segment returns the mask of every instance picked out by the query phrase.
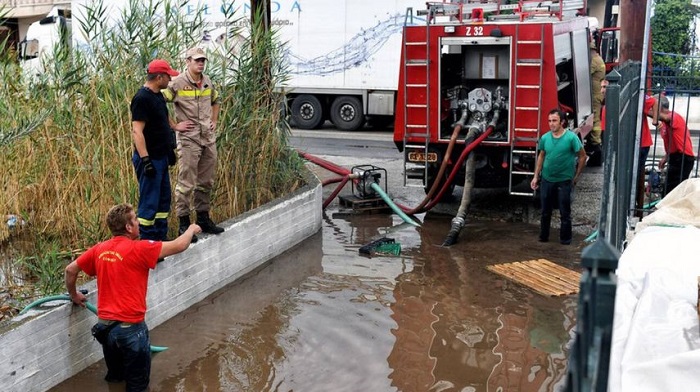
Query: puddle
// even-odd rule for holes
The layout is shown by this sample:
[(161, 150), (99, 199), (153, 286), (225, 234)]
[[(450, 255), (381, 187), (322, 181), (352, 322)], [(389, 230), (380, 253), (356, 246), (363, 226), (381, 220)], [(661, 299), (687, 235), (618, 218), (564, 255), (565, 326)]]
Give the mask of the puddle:
[[(347, 216), (332, 210), (325, 214), (322, 231), (237, 284), (230, 285), (150, 332), (152, 344), (171, 348), (153, 357), (151, 391), (202, 390), (225, 391), (433, 391), (534, 390), (553, 390), (564, 381), (569, 341), (575, 321), (577, 297), (543, 297), (522, 286), (506, 280), (484, 269), (486, 265), (543, 258), (577, 271), (581, 247), (536, 242), (538, 227), (522, 223), (479, 221), (468, 223), (457, 244), (447, 249), (440, 246), (448, 230), (450, 217), (438, 215), (419, 216), (425, 221), (421, 229), (402, 224), (399, 218), (386, 215)], [(51, 391), (111, 391), (110, 386), (102, 380), (105, 370), (102, 360)], [(403, 247), (399, 256), (366, 257), (357, 255), (359, 247), (382, 236), (392, 237)]]

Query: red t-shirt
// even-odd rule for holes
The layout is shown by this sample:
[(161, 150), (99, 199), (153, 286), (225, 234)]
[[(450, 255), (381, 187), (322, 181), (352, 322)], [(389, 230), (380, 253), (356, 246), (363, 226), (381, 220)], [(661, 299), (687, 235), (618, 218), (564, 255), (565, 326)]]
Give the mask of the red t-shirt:
[(640, 147), (650, 147), (653, 143), (647, 116), (651, 111), (656, 101), (654, 97), (649, 95), (645, 95), (644, 107), (642, 119), (641, 136)]
[[(651, 111), (656, 100), (653, 96), (646, 95), (644, 104), (641, 129), (640, 147), (649, 147), (653, 145), (652, 138), (648, 122), (647, 114)], [(604, 104), (601, 110), (601, 125), (603, 132), (605, 129), (606, 108)]]
[(81, 270), (91, 276), (97, 276), (98, 298), (98, 317), (107, 320), (115, 320), (132, 323), (137, 323), (144, 320), (146, 311), (146, 299), (149, 270), (155, 268), (163, 244), (159, 241), (141, 240), (133, 240), (122, 236), (118, 236), (94, 246), (81, 255), (76, 261)]
[(660, 132), (662, 137), (667, 154), (679, 152), (689, 156), (694, 156), (693, 146), (692, 145), (689, 132), (685, 121), (682, 116), (674, 112), (671, 112), (672, 117), (669, 123), (661, 122)]

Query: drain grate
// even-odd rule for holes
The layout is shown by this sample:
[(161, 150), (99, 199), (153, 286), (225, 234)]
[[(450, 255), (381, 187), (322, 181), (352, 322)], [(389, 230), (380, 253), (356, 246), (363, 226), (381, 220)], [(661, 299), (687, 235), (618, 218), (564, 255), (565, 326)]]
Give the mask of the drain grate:
[(563, 267), (545, 259), (539, 259), (527, 261), (493, 265), (485, 267), (490, 271), (502, 276), (510, 280), (528, 287), (540, 294), (547, 296), (558, 296), (574, 294), (578, 294), (581, 274)]

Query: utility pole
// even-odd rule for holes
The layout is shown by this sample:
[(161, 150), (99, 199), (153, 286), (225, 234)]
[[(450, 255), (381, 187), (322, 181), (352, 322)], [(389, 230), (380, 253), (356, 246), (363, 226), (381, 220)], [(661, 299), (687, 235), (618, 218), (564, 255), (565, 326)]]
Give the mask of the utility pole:
[(621, 64), (628, 60), (641, 61), (645, 60), (643, 52), (644, 36), (644, 23), (639, 21), (647, 21), (646, 11), (647, 7), (647, 2), (652, 0), (620, 0), (620, 56), (619, 63)]
[[(645, 24), (638, 21), (648, 21), (647, 16), (647, 1), (653, 0), (620, 0), (620, 56), (619, 63), (622, 64), (628, 60), (643, 62), (642, 70), (646, 70), (645, 75), (641, 75), (645, 82), (641, 86), (647, 85), (651, 78), (651, 51), (650, 44), (647, 49), (646, 58), (644, 53), (645, 33)], [(639, 167), (638, 171), (635, 195), (635, 215), (642, 219), (643, 213), (642, 211), (645, 198), (644, 188), (645, 182), (644, 169)], [(645, 91), (640, 91), (639, 110), (643, 109)], [(638, 121), (648, 121), (644, 113), (640, 113), (637, 118)], [(639, 128), (640, 123), (636, 123)]]

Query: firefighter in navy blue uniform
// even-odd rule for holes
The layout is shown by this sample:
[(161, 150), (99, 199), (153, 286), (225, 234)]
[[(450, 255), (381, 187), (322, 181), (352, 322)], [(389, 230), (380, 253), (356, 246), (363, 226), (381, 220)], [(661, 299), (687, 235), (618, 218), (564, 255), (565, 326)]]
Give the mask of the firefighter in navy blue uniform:
[(179, 218), (179, 231), (184, 232), (190, 224), (190, 216), (193, 197), (197, 221), (203, 232), (217, 235), (225, 230), (213, 222), (210, 217), (210, 199), (213, 186), (217, 160), (216, 139), (216, 125), (219, 113), (219, 94), (209, 77), (203, 73), (207, 59), (203, 49), (196, 47), (188, 50), (186, 54), (186, 70), (172, 81), (167, 89), (162, 92), (167, 100), (173, 102), (176, 120), (187, 123), (187, 129), (177, 133), (178, 175), (175, 192), (176, 198), (176, 211)]
[[(146, 82), (137, 92), (132, 99), (130, 107), (132, 120), (132, 134), (134, 145), (132, 160), (136, 173), (139, 185), (139, 202), (137, 210), (137, 217), (141, 227), (141, 238), (160, 241), (166, 240), (167, 230), (167, 219), (170, 211), (171, 197), (170, 179), (168, 170), (169, 162), (169, 156), (172, 152), (171, 137), (171, 127), (166, 102), (160, 90), (166, 88), (172, 77), (179, 74), (164, 60), (157, 59), (148, 64)], [(176, 124), (176, 129), (185, 129), (186, 124)]]

